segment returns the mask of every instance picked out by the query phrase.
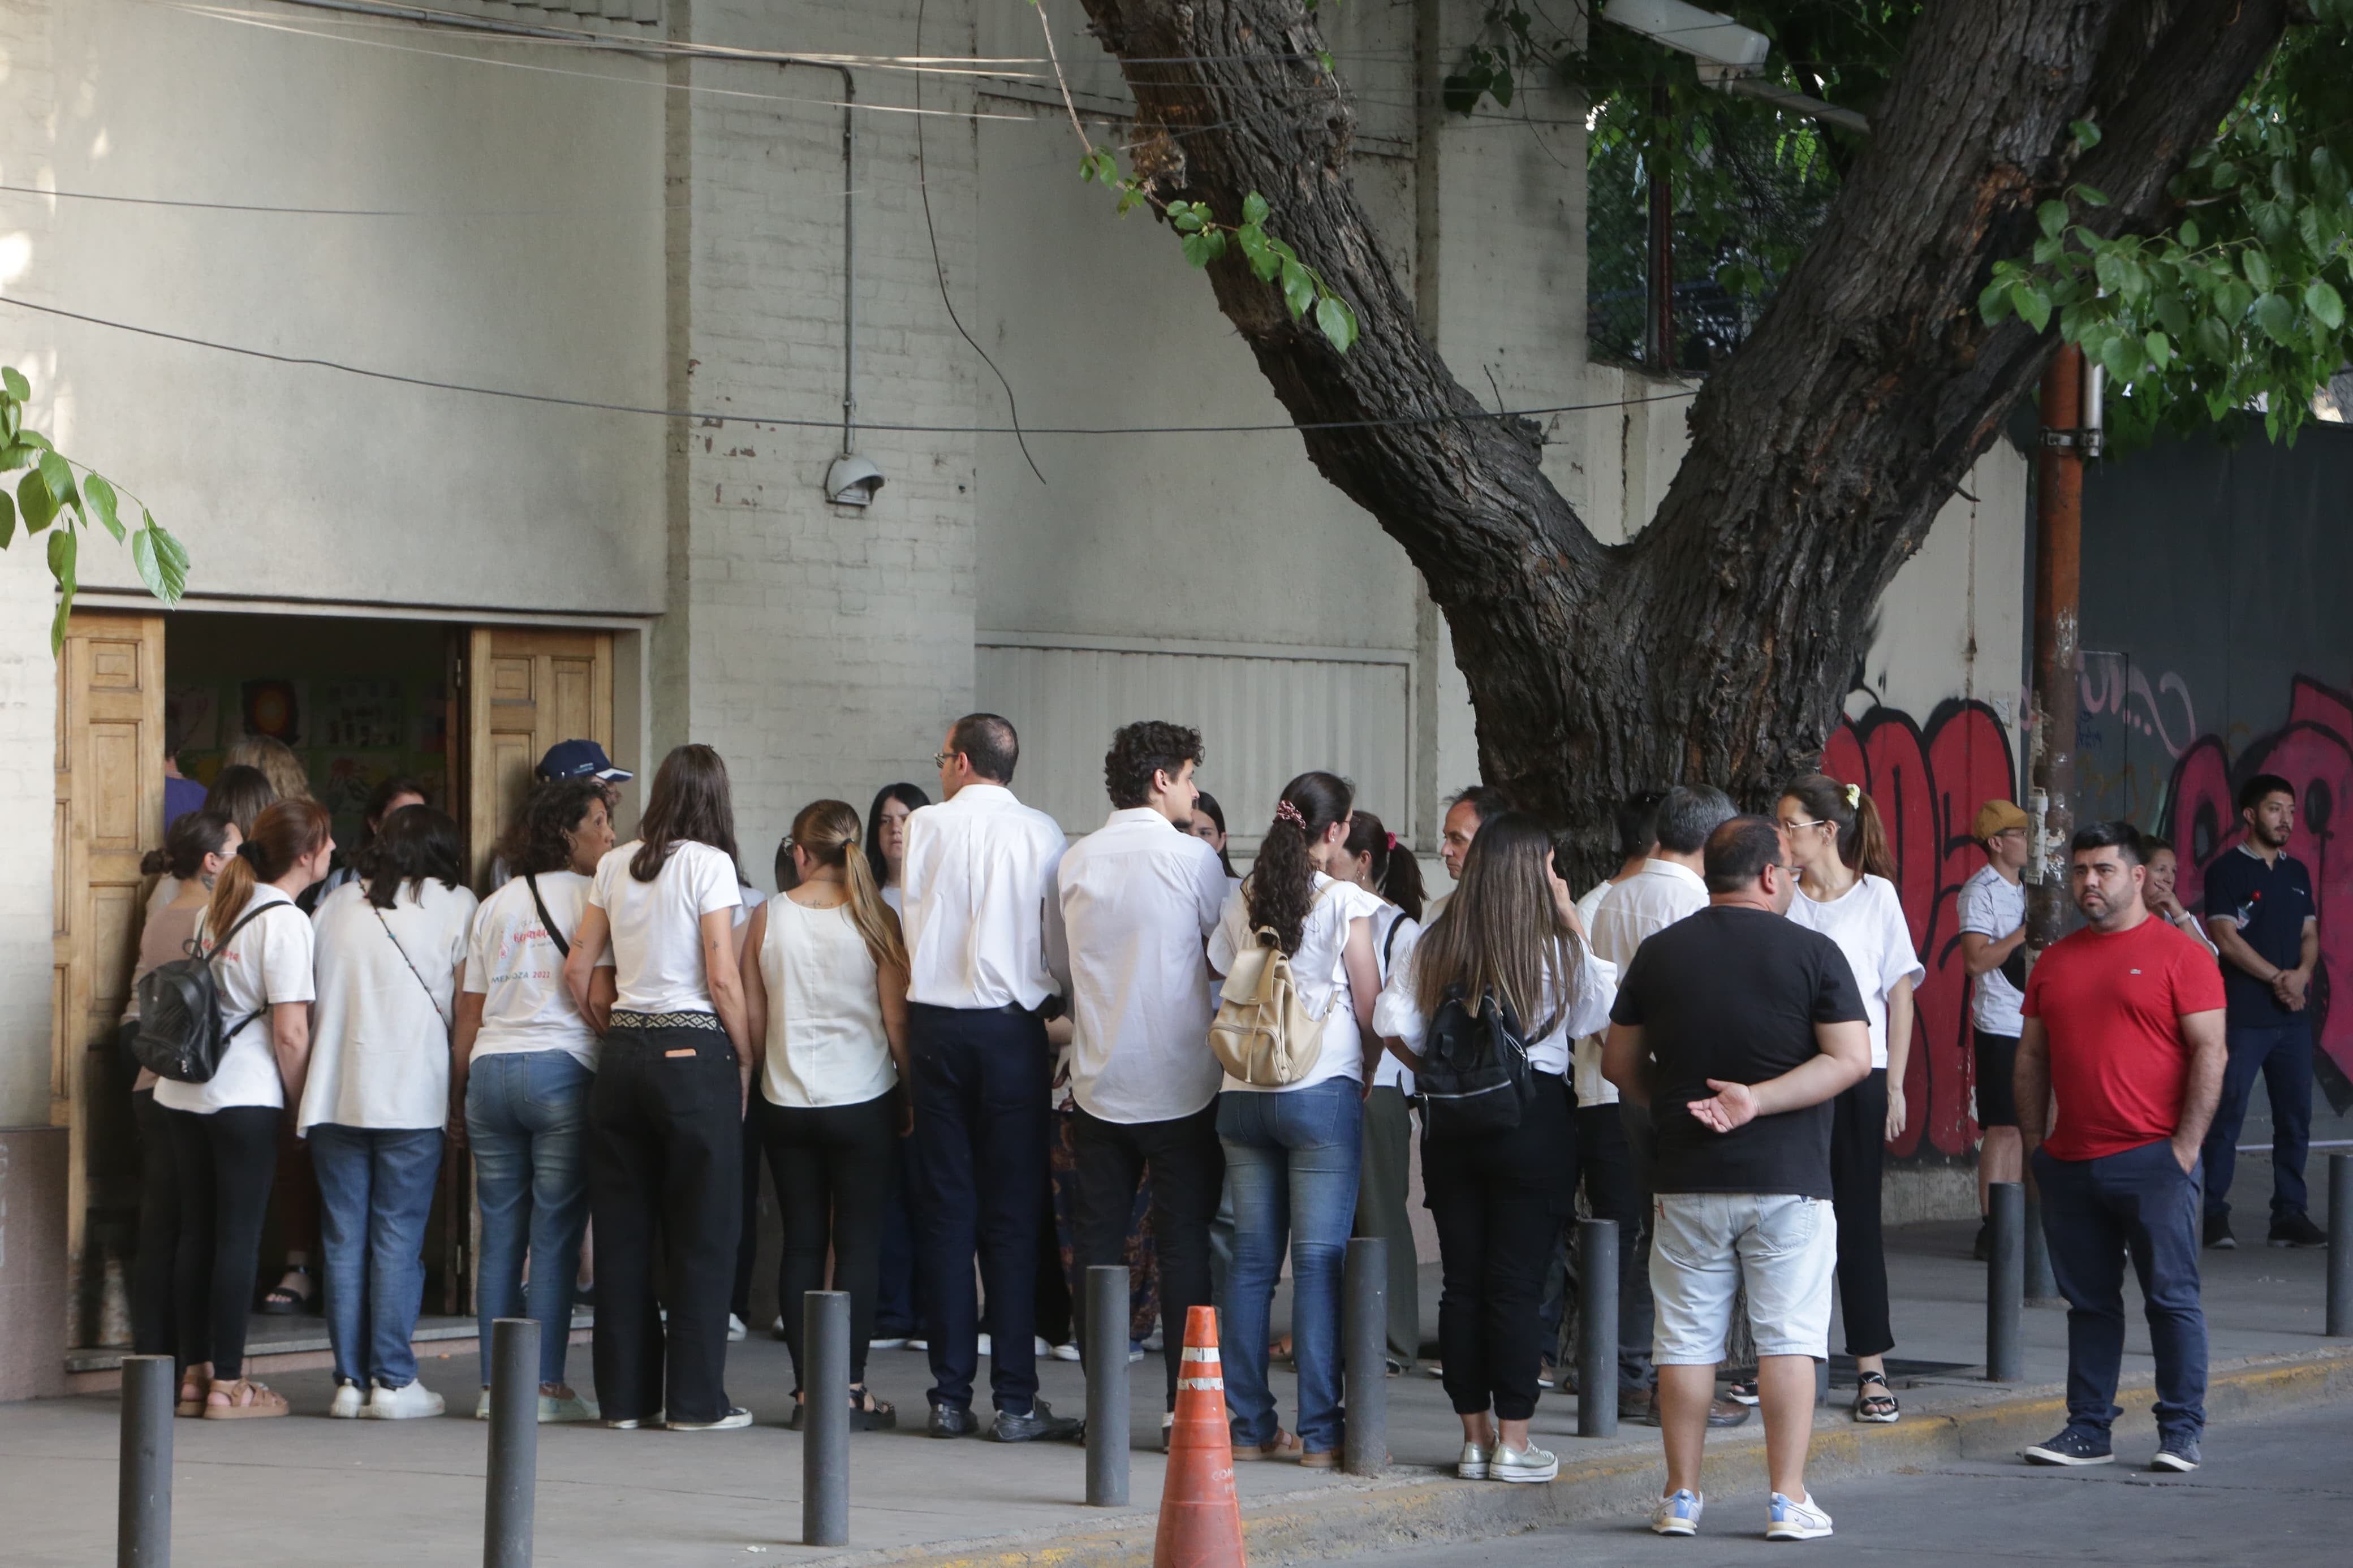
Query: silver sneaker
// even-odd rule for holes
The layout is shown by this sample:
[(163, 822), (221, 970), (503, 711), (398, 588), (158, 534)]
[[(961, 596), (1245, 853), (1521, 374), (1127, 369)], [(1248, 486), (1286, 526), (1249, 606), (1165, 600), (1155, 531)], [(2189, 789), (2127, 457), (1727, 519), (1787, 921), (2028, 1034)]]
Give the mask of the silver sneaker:
[(1650, 1525), (1653, 1532), (1666, 1536), (1695, 1536), (1704, 1505), (1704, 1495), (1690, 1489), (1680, 1489), (1662, 1497), (1651, 1511)]
[(1488, 1466), (1488, 1479), (1498, 1481), (1523, 1483), (1541, 1483), (1555, 1480), (1558, 1471), (1558, 1460), (1556, 1455), (1532, 1446), (1517, 1452), (1500, 1444), (1493, 1452)]
[(1457, 1472), (1459, 1479), (1476, 1480), (1489, 1479), (1491, 1468), (1490, 1451), (1474, 1443), (1465, 1441), (1458, 1458)]

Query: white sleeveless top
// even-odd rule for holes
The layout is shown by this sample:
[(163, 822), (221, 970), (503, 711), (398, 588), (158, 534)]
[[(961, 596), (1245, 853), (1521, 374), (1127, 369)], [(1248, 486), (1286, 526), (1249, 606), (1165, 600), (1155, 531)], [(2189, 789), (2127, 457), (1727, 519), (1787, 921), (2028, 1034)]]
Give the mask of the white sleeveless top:
[(863, 1103), (888, 1092), (898, 1082), (880, 1006), (877, 966), (846, 904), (827, 910), (807, 907), (782, 894), (770, 901), (759, 963), (767, 997), (767, 1031), (762, 1093), (770, 1103), (789, 1108), (810, 1108)]

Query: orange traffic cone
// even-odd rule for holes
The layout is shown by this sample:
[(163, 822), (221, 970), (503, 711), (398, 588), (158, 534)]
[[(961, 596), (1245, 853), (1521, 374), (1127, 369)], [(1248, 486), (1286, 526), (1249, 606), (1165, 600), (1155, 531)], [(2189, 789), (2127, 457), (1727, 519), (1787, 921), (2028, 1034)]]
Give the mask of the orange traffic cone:
[(1245, 1561), (1214, 1308), (1197, 1305), (1189, 1309), (1154, 1556), (1154, 1568), (1243, 1568)]

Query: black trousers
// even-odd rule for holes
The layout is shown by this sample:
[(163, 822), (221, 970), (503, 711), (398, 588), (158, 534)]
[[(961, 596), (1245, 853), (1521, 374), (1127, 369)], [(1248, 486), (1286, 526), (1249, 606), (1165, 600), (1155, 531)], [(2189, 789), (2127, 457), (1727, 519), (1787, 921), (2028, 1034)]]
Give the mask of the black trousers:
[[(1189, 1308), (1211, 1303), (1208, 1233), (1219, 1205), (1226, 1168), (1214, 1098), (1201, 1110), (1184, 1118), (1142, 1123), (1115, 1123), (1096, 1119), (1082, 1108), (1074, 1110), (1073, 1138), (1076, 1163), (1075, 1265), (1072, 1316), (1082, 1350), (1094, 1353), (1085, 1342), (1085, 1269), (1095, 1265), (1125, 1268), (1126, 1237), (1138, 1188), (1149, 1168), (1151, 1187), (1150, 1221), (1162, 1309), (1166, 1408), (1173, 1412)], [(1123, 1342), (1106, 1349), (1124, 1365), (1128, 1345)]]
[(142, 1153), (142, 1173), (136, 1254), (130, 1300), (134, 1354), (180, 1354), (175, 1302), (176, 1254), (181, 1226), (177, 1157), (171, 1129), (172, 1111), (156, 1104), (153, 1089), (135, 1091), (131, 1100)]
[(1881, 1355), (1894, 1346), (1881, 1218), (1881, 1205), (1887, 1105), (1886, 1069), (1878, 1068), (1833, 1100), (1831, 1159), (1833, 1209), (1838, 1224), (1837, 1273), (1848, 1355)]
[(785, 1107), (765, 1101), (755, 1085), (752, 1108), (780, 1201), (783, 1237), (778, 1279), (779, 1300), (798, 1393), (804, 1381), (805, 1293), (826, 1289), (828, 1253), (833, 1258), (834, 1289), (849, 1294), (851, 1320), (850, 1381), (862, 1385), (877, 1310), (881, 1222), (898, 1154), (894, 1091), (855, 1104), (813, 1108)]
[(257, 1283), (260, 1237), (278, 1161), (277, 1137), (282, 1111), (271, 1107), (233, 1107), (206, 1114), (167, 1110), (179, 1188), (180, 1218), (174, 1273), (181, 1366), (210, 1362), (215, 1377), (231, 1381), (241, 1377), (249, 1311)]
[(1501, 1420), (1526, 1420), (1535, 1409), (1542, 1338), (1538, 1309), (1550, 1248), (1565, 1216), (1573, 1212), (1576, 1142), (1569, 1088), (1562, 1077), (1538, 1074), (1535, 1098), (1514, 1130), (1478, 1136), (1423, 1140), (1424, 1187), (1440, 1238), (1442, 1287), (1439, 1327), (1443, 1384), (1458, 1415), (1493, 1410)]
[(1034, 1334), (1039, 1226), (1049, 1206), (1048, 1140), (1050, 1056), (1042, 1022), (1034, 1015), (1008, 1009), (966, 1010), (910, 1003), (909, 1027), (914, 1117), (914, 1217), (934, 1405), (970, 1407), (977, 1369), (978, 1300), (975, 1280), (975, 1257), (987, 1287), (992, 1340), (992, 1391), (997, 1409), (1024, 1415), (1032, 1408), (1037, 1388)]
[[(1644, 1212), (1632, 1154), (1620, 1107), (1614, 1103), (1575, 1110), (1577, 1163), (1593, 1218), (1615, 1221), (1619, 1227), (1619, 1314), (1618, 1379), (1620, 1391), (1631, 1393), (1647, 1389), (1651, 1382), (1651, 1325), (1647, 1297), (1636, 1302), (1637, 1275), (1647, 1276), (1647, 1268), (1635, 1267)], [(1574, 1351), (1564, 1355), (1564, 1364), (1574, 1362)]]
[(606, 1035), (588, 1105), (587, 1180), (596, 1235), (597, 1289), (593, 1358), (597, 1392), (606, 1419), (649, 1419), (660, 1409), (674, 1422), (716, 1421), (731, 1408), (723, 1385), (729, 1298), (740, 1231), (742, 1132), (738, 1064), (729, 1037), (716, 1029), (616, 1026)]
[[(756, 1261), (759, 1231), (757, 1209), (763, 1144), (761, 1111), (764, 1104), (756, 1079), (743, 1123), (740, 1228), (730, 1300), (730, 1311), (749, 1327), (751, 1315), (750, 1294)], [(784, 1194), (778, 1186), (780, 1214)], [(779, 1313), (786, 1316), (783, 1301), (779, 1302)]]

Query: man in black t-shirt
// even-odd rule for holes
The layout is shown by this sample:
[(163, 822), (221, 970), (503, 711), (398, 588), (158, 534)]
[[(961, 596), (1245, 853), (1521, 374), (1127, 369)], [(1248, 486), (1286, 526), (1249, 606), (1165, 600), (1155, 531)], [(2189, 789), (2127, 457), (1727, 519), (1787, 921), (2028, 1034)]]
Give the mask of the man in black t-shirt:
[(1704, 857), (1710, 907), (1649, 937), (1622, 975), (1604, 1054), (1603, 1073), (1627, 1099), (1650, 1106), (1653, 1130), (1654, 1238), (1650, 1276), (1657, 1305), (1654, 1352), (1668, 1479), (1651, 1525), (1660, 1534), (1694, 1534), (1703, 1503), (1699, 1482), (1706, 1419), (1737, 1289), (1744, 1283), (1759, 1357), (1758, 1391), (1768, 1436), (1768, 1539), (1808, 1540), (1831, 1534), (1831, 1520), (1807, 1494), (1804, 1466), (1814, 1404), (1814, 1362), (1826, 1358), (1836, 1247), (1830, 1171), (1831, 1100), (1871, 1070), (1867, 1016), (1852, 970), (1833, 941), (1784, 919), (1797, 885), (1777, 826), (1749, 816), (1723, 824), (1709, 838)]

